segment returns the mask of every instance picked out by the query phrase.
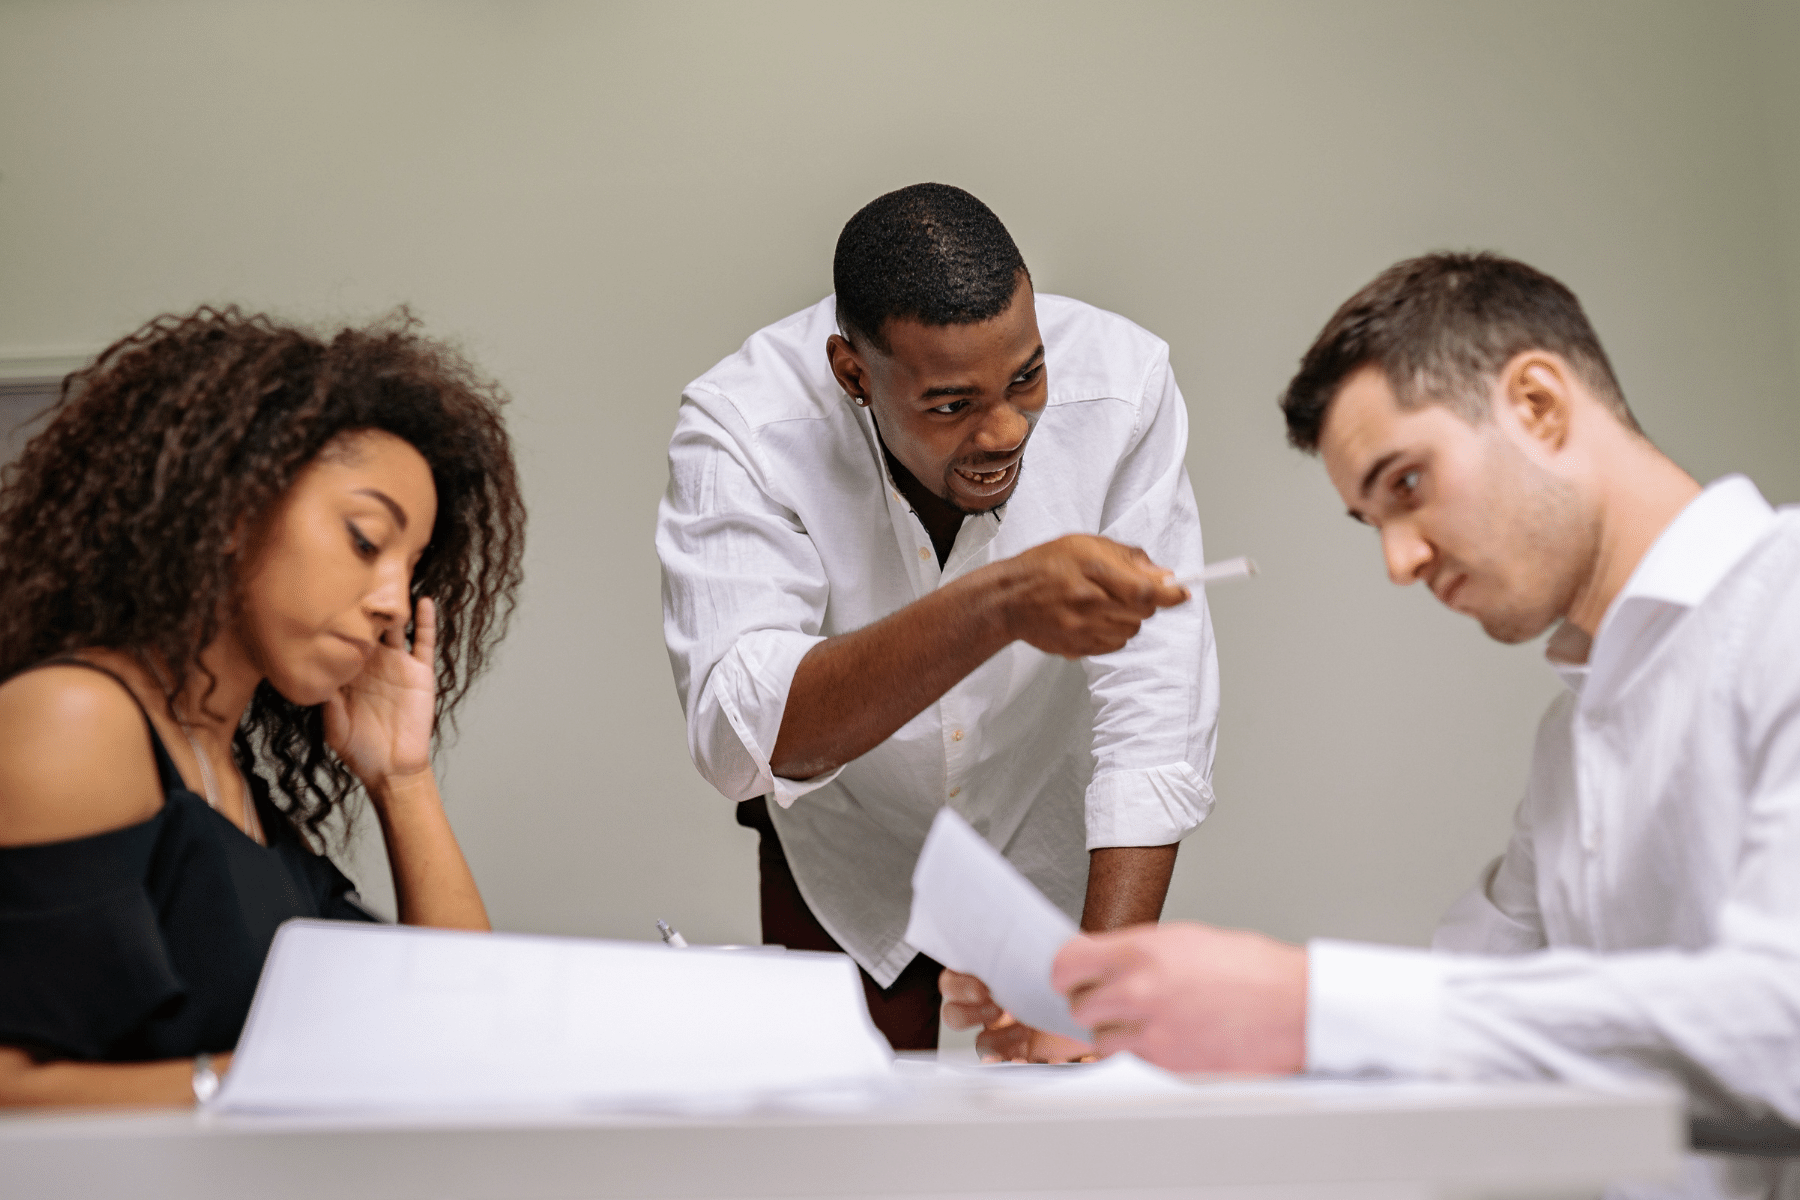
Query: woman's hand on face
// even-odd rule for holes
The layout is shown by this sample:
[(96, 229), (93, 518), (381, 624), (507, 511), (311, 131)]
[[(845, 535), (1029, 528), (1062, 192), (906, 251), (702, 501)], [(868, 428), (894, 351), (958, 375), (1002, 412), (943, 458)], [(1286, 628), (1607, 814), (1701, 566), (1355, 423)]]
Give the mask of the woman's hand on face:
[(325, 731), (327, 743), (376, 798), (388, 782), (430, 770), (430, 746), (435, 710), (435, 649), (437, 630), (435, 603), (429, 598), (420, 598), (415, 609), (413, 646), (405, 649), (403, 627), (389, 627), (361, 673), (325, 703)]
[(413, 646), (405, 650), (403, 629), (389, 629), (363, 671), (326, 704), (325, 729), (328, 744), (365, 784), (380, 820), (401, 923), (485, 931), (491, 927), (472, 876), (448, 822), (432, 771), (429, 755), (435, 704), (435, 654), (438, 626), (434, 601), (420, 598), (415, 609)]

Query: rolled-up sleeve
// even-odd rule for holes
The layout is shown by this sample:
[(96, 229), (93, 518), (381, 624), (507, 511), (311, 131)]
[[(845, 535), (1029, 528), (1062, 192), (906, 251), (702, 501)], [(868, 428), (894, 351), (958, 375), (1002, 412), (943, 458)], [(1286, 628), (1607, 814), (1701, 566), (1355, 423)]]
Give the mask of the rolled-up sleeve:
[(828, 593), (826, 573), (815, 546), (791, 508), (782, 503), (757, 461), (751, 432), (728, 399), (695, 387), (683, 399), (669, 453), (669, 485), (659, 508), (656, 542), (661, 565), (665, 640), (685, 716), (690, 756), (702, 776), (733, 802), (770, 794), (783, 806), (834, 779), (837, 770), (801, 782), (774, 777), (770, 764), (793, 676), (801, 659), (818, 642)]
[[(1219, 689), (1216, 654), (1204, 591), (1196, 586), (1193, 601), (1154, 614), (1122, 650), (1083, 661), (1095, 705), (1094, 740), (1095, 771), (1085, 801), (1088, 848), (1163, 845), (1180, 840), (1203, 820), (1214, 803), (1210, 780), (1216, 737)], [(1186, 409), (1163, 348), (1154, 359), (1143, 382), (1134, 441), (1118, 465), (1108, 494), (1101, 533), (1113, 540), (1140, 547), (1159, 565), (1186, 576), (1204, 565), (1199, 516), (1185, 465), (1187, 438)]]

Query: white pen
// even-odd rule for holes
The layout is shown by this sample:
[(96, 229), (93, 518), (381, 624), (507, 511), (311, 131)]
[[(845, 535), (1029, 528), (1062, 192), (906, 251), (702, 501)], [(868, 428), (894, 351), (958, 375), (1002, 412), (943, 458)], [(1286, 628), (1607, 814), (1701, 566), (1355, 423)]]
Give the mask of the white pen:
[(661, 937), (665, 944), (678, 949), (687, 948), (688, 944), (681, 934), (664, 921), (659, 919), (655, 922)]
[(1254, 560), (1242, 556), (1209, 564), (1199, 572), (1169, 580), (1175, 586), (1190, 587), (1253, 577), (1259, 573)]

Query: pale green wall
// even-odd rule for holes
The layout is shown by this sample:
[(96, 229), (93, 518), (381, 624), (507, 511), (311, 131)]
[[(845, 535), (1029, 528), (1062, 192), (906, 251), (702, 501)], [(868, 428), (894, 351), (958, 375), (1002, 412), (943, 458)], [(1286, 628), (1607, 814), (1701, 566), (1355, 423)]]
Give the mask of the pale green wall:
[(642, 937), (664, 916), (698, 940), (755, 936), (752, 839), (689, 766), (661, 639), (652, 525), (678, 389), (758, 327), (824, 295), (836, 230), (869, 197), (921, 178), (957, 182), (985, 198), (1011, 226), (1041, 286), (1120, 310), (1168, 339), (1193, 418), (1191, 465), (1212, 556), (1256, 555), (1265, 575), (1214, 598), (1225, 690), (1215, 815), (1184, 850), (1169, 912), (1301, 936), (1316, 933), (1417, 940), (1504, 837), (1536, 716), (1555, 686), (1532, 649), (1491, 646), (1472, 624), (1385, 583), (1372, 536), (1345, 520), (1317, 465), (1285, 449), (1273, 401), (1303, 347), (1338, 301), (1393, 259), (1435, 247), (1498, 247), (1558, 274), (1581, 294), (1650, 433), (1701, 477), (1746, 469), (1775, 500), (1800, 500), (1800, 412), (1795, 403), (1800, 204), (1793, 10), (1699, 3), (685, 4), (57, 3), (0, 5), (0, 358), (95, 346), (161, 310), (229, 300), (314, 320), (362, 320), (404, 301), (508, 384), (533, 517), (528, 589), (515, 632), (445, 765), (454, 818), (501, 926)]

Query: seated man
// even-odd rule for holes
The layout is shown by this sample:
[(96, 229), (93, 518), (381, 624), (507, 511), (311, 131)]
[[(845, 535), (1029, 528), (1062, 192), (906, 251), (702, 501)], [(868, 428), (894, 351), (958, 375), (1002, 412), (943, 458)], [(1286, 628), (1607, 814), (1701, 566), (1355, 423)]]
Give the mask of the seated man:
[[(1699, 1148), (1792, 1151), (1800, 1118), (1800, 510), (1773, 511), (1747, 479), (1729, 476), (1704, 489), (1645, 439), (1573, 294), (1549, 276), (1495, 255), (1433, 255), (1393, 266), (1338, 310), (1307, 354), (1283, 401), (1293, 444), (1319, 453), (1351, 516), (1375, 528), (1394, 583), (1425, 582), (1443, 603), (1478, 620), (1491, 638), (1517, 644), (1556, 626), (1545, 653), (1566, 686), (1542, 721), (1512, 844), (1447, 916), (1430, 951), (1317, 941), (1303, 949), (1248, 934), (1180, 924), (1076, 938), (1059, 953), (1054, 977), (1102, 1051), (1130, 1050), (1170, 1068), (1602, 1081), (1654, 1073), (1686, 1087)], [(1778, 1157), (1692, 1159), (1683, 1195), (1800, 1194), (1800, 1171)], [(986, 996), (971, 980), (946, 980), (952, 1020), (981, 1020)]]

